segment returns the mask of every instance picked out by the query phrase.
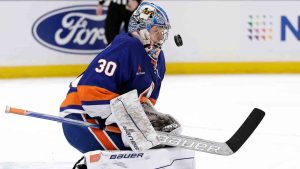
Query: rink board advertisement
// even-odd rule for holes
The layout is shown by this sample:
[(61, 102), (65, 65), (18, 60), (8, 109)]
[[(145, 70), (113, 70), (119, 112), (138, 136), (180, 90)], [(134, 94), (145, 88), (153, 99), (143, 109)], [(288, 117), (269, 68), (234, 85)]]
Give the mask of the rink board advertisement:
[[(163, 47), (168, 65), (168, 73), (225, 73), (254, 72), (283, 72), (288, 68), (287, 72), (299, 72), (300, 50), (300, 14), (299, 10), (300, 2), (294, 1), (285, 2), (281, 1), (266, 1), (262, 2), (254, 1), (212, 1), (170, 1), (153, 1), (163, 7), (168, 12), (172, 28), (169, 34), (169, 39)], [(16, 67), (24, 66), (19, 70), (24, 71), (25, 65), (29, 75), (31, 71), (36, 71), (47, 66), (55, 65), (57, 70), (62, 69), (62, 71), (73, 69), (81, 71), (107, 44), (104, 27), (106, 14), (97, 17), (96, 12), (97, 3), (93, 1), (0, 1), (0, 17), (1, 21), (0, 34), (1, 39), (0, 62), (1, 71), (13, 72)], [(173, 36), (179, 33), (183, 39), (183, 47), (177, 47), (174, 42)], [(233, 69), (228, 72), (228, 68)]]
[(64, 53), (81, 54), (99, 54), (99, 49), (103, 49), (107, 44), (104, 32), (104, 25), (105, 15), (99, 16), (95, 15), (95, 5), (79, 5), (77, 6), (71, 6), (51, 11), (42, 16), (35, 21), (32, 27), (32, 34), (36, 41), (40, 43), (40, 44), (53, 50)]
[(5, 1), (0, 3), (0, 9), (1, 19), (3, 24), (0, 29), (1, 39), (1, 46), (5, 46), (5, 50), (1, 50), (0, 66), (12, 66), (35, 65), (47, 65), (80, 64), (87, 63), (91, 60), (93, 56), (100, 52), (107, 44), (104, 33), (104, 22), (106, 15), (96, 16), (96, 3), (80, 2), (54, 1), (50, 2), (46, 1)]

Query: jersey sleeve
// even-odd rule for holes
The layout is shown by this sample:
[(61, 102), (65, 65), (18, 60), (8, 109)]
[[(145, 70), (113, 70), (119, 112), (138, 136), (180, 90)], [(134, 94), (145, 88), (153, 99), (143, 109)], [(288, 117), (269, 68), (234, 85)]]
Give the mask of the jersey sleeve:
[(77, 92), (83, 108), (91, 117), (96, 117), (107, 118), (111, 114), (110, 105), (110, 100), (120, 95), (120, 86), (128, 80), (130, 79), (132, 69), (131, 71), (130, 65), (131, 57), (130, 52), (128, 52), (128, 43), (123, 43), (111, 46), (97, 56), (91, 63), (86, 70), (78, 84), (77, 88)]

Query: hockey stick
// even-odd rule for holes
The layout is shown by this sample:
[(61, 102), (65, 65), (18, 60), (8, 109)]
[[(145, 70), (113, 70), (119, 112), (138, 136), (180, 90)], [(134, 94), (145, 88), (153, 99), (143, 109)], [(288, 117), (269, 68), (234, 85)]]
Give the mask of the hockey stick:
[[(157, 131), (158, 136), (161, 143), (162, 144), (171, 146), (175, 146), (187, 149), (209, 153), (220, 155), (231, 155), (237, 151), (245, 142), (256, 128), (259, 124), (263, 118), (265, 114), (262, 110), (255, 108), (241, 126), (236, 132), (228, 141), (224, 142), (216, 142), (187, 136), (170, 134), (169, 133)], [(49, 115), (22, 109), (14, 108), (7, 106), (5, 112), (10, 113), (38, 118), (49, 120), (87, 127), (99, 128), (98, 124), (94, 124), (77, 120), (70, 119), (57, 116)], [(114, 129), (110, 130), (109, 125), (105, 130), (113, 132), (119, 132)]]
[(208, 140), (186, 136), (180, 135), (172, 135), (168, 133), (160, 132), (156, 131), (160, 136), (160, 141), (161, 143), (166, 145), (182, 147), (188, 149), (210, 153), (220, 155), (231, 155), (237, 151), (239, 150), (239, 149), (246, 141), (257, 127), (262, 120), (265, 115), (265, 113), (261, 110), (255, 107), (248, 117), (240, 127), (230, 139), (225, 142), (216, 142)]

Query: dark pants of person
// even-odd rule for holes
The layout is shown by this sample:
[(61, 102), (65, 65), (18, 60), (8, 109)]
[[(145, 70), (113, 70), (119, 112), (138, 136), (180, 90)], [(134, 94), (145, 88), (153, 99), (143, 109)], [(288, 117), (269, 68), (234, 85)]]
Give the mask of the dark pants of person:
[(113, 40), (116, 35), (119, 34), (121, 27), (123, 21), (124, 23), (124, 28), (125, 32), (128, 32), (128, 25), (130, 18), (133, 13), (133, 12), (127, 10), (125, 5), (121, 5), (111, 2), (108, 8), (107, 15), (107, 17), (105, 21), (105, 34), (108, 44), (110, 44)]

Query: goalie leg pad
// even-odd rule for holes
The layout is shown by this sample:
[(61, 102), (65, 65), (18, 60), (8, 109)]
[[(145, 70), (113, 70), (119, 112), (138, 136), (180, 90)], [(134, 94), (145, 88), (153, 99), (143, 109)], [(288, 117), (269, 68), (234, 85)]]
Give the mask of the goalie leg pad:
[(125, 140), (132, 150), (137, 151), (141, 151), (146, 150), (159, 144), (160, 143), (157, 134), (149, 120), (142, 107), (139, 100), (138, 95), (136, 89), (131, 91), (111, 100), (110, 103), (111, 110), (116, 122), (120, 129), (123, 135), (125, 135)]
[(156, 168), (173, 169), (195, 169), (195, 155), (194, 151), (185, 149), (177, 148), (164, 148), (160, 149), (152, 149), (139, 152), (127, 151), (102, 151), (98, 150), (89, 152), (84, 155), (86, 160), (87, 168), (90, 169), (122, 169), (126, 168), (135, 169), (152, 169)]

